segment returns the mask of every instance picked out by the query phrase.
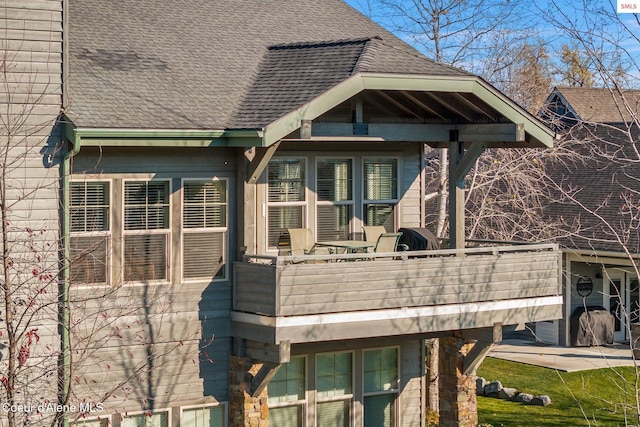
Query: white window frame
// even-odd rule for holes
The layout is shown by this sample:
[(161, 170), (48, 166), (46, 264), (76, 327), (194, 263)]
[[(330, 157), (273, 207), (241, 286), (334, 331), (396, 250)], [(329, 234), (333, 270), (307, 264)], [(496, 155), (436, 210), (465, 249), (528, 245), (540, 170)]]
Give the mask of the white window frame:
[[(70, 177), (69, 192), (69, 199), (71, 196), (71, 187), (73, 183), (79, 183), (102, 182), (106, 182), (108, 186), (107, 194), (109, 202), (107, 206), (108, 220), (108, 229), (104, 231), (75, 232), (71, 230), (71, 212), (68, 213), (69, 217), (69, 240), (68, 245), (70, 250), (72, 246), (71, 240), (75, 237), (89, 237), (98, 236), (106, 238), (105, 259), (105, 282), (85, 283), (79, 283), (73, 286), (81, 288), (85, 287), (108, 286), (111, 282), (111, 277), (113, 230), (113, 208), (114, 204), (113, 195), (113, 183), (112, 179), (98, 178), (93, 178), (89, 176), (75, 175)], [(71, 203), (69, 200), (69, 208), (71, 211)]]
[[(394, 230), (386, 230), (389, 232), (393, 232), (398, 228), (399, 216), (398, 208), (400, 200), (401, 192), (402, 168), (401, 157), (396, 155), (372, 154), (370, 155), (363, 155), (361, 159), (361, 175), (360, 179), (361, 183), (361, 198), (362, 220), (362, 225), (373, 225), (371, 224), (367, 224), (366, 220), (367, 216), (366, 205), (393, 205), (394, 219), (393, 217)], [(396, 160), (396, 199), (365, 199), (366, 188), (365, 183), (366, 172), (365, 165), (369, 159), (385, 159)]]
[(113, 425), (111, 417), (112, 415), (108, 414), (103, 416), (98, 416), (80, 417), (73, 421), (69, 421), (69, 427), (77, 427), (82, 426), (82, 422), (102, 421), (106, 421), (106, 427), (110, 427)]
[(181, 426), (183, 421), (183, 414), (185, 410), (202, 409), (213, 407), (223, 407), (224, 414), (224, 418), (223, 425), (226, 427), (229, 425), (229, 421), (228, 406), (227, 402), (218, 402), (216, 403), (212, 403), (197, 405), (188, 405), (180, 407), (180, 420)]
[(172, 427), (172, 412), (171, 408), (164, 408), (151, 411), (138, 411), (122, 413), (120, 415), (120, 424), (122, 425), (125, 419), (131, 417), (143, 414), (151, 413), (152, 415), (162, 413), (166, 413), (168, 421), (167, 427)]
[[(172, 212), (173, 208), (172, 197), (172, 178), (161, 178), (157, 179), (140, 177), (142, 178), (127, 178), (122, 180), (122, 196), (121, 205), (122, 231), (121, 248), (121, 277), (123, 277), (123, 283), (127, 285), (138, 285), (143, 283), (139, 281), (128, 281), (126, 277), (126, 263), (125, 242), (127, 236), (139, 235), (164, 234), (166, 239), (165, 270), (166, 279), (146, 280), (143, 284), (169, 284), (172, 280), (171, 264), (172, 256), (172, 227), (173, 223)], [(126, 184), (132, 182), (143, 182), (147, 183), (154, 182), (168, 182), (168, 214), (167, 222), (168, 226), (166, 229), (138, 230), (126, 230), (125, 218), (126, 206)]]
[[(186, 278), (184, 272), (184, 235), (187, 234), (208, 233), (206, 232), (216, 233), (220, 232), (224, 234), (223, 241), (223, 246), (224, 268), (223, 277), (215, 277), (210, 281), (215, 282), (229, 281), (229, 258), (228, 254), (229, 242), (229, 195), (230, 187), (228, 178), (209, 177), (205, 178), (190, 178), (181, 178), (182, 193), (180, 201), (181, 217), (180, 223), (181, 235), (180, 247), (182, 271), (181, 272), (183, 282), (201, 282), (207, 278), (201, 277)], [(214, 182), (217, 181), (224, 182), (226, 187), (225, 214), (225, 227), (220, 227), (184, 228), (185, 205), (184, 192), (185, 184), (189, 182)]]
[(309, 202), (309, 176), (310, 162), (308, 156), (291, 156), (283, 155), (279, 156), (273, 156), (269, 163), (278, 160), (285, 160), (289, 159), (302, 160), (304, 165), (304, 174), (303, 178), (304, 182), (304, 200), (299, 202), (269, 202), (269, 165), (268, 163), (265, 172), (266, 187), (265, 208), (265, 219), (266, 241), (265, 243), (267, 251), (274, 251), (278, 248), (269, 245), (269, 237), (270, 233), (269, 224), (269, 209), (272, 207), (293, 207), (300, 206), (302, 210), (301, 217), (302, 222), (301, 227), (307, 227), (308, 222)]
[[(318, 229), (319, 208), (321, 206), (351, 206), (351, 216), (349, 219), (348, 231), (349, 235), (353, 235), (354, 231), (354, 219), (356, 215), (356, 189), (355, 187), (357, 178), (355, 169), (356, 163), (355, 157), (351, 156), (318, 156), (314, 158), (313, 166), (315, 173), (314, 189), (315, 199), (314, 197), (315, 205), (315, 231), (317, 235)], [(318, 164), (324, 160), (349, 160), (351, 163), (351, 201), (320, 201), (318, 195)]]
[(303, 427), (307, 425), (308, 402), (309, 398), (308, 393), (308, 383), (309, 377), (308, 370), (308, 357), (305, 355), (292, 355), (291, 358), (302, 358), (304, 361), (304, 399), (302, 400), (288, 401), (271, 404), (270, 402), (268, 405), (269, 408), (277, 408), (298, 406), (302, 406), (302, 425)]
[[(318, 425), (318, 406), (323, 403), (349, 400), (350, 404), (349, 409), (349, 425), (350, 427), (354, 426), (355, 410), (355, 374), (356, 362), (354, 350), (347, 350), (345, 351), (339, 351), (316, 353), (315, 356), (315, 367), (314, 371), (315, 381), (315, 417), (316, 415), (315, 424)], [(345, 354), (345, 353), (350, 355), (351, 359), (351, 393), (343, 395), (339, 397), (324, 398), (320, 398), (318, 394), (318, 357), (325, 355)]]
[[(400, 397), (401, 371), (401, 359), (400, 346), (383, 346), (381, 347), (366, 348), (362, 350), (362, 386), (362, 418), (364, 423), (364, 411), (366, 411), (365, 398), (371, 396), (375, 396), (391, 394), (395, 394), (395, 405), (394, 418), (395, 426), (399, 427)], [(365, 385), (365, 353), (369, 351), (384, 350), (387, 349), (395, 349), (396, 353), (396, 364), (397, 382), (394, 388), (387, 390), (372, 392), (366, 392)]]

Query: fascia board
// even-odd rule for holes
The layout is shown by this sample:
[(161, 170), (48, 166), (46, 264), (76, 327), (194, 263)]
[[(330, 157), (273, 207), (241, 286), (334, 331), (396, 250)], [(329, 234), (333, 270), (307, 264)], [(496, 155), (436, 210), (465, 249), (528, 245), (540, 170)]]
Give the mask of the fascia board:
[(500, 112), (506, 118), (515, 123), (523, 123), (525, 127), (525, 132), (533, 137), (540, 145), (548, 148), (552, 148), (556, 133), (548, 128), (539, 120), (479, 78), (477, 78), (473, 87), (472, 93), (496, 110)]
[(162, 147), (201, 147), (224, 146), (253, 146), (260, 145), (263, 137), (261, 130), (221, 130), (157, 129), (124, 129), (102, 128), (76, 128), (71, 125), (67, 125), (65, 132), (71, 142), (82, 139), (83, 146), (111, 146), (118, 147), (131, 146)]

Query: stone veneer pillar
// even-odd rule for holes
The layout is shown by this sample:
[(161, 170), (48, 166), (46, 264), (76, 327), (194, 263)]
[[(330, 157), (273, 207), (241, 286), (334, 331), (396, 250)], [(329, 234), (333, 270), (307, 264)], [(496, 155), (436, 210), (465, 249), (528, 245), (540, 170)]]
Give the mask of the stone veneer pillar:
[(229, 427), (268, 427), (268, 415), (267, 392), (266, 387), (258, 397), (251, 397), (251, 379), (258, 371), (262, 364), (258, 363), (252, 359), (239, 357), (231, 356), (229, 362), (229, 396), (230, 400), (229, 405)]
[(440, 338), (439, 362), (440, 370), (439, 379), (440, 383), (439, 390), (439, 427), (476, 427), (478, 422), (475, 375), (463, 375), (463, 362), (466, 355), (474, 345), (459, 337), (450, 337)]

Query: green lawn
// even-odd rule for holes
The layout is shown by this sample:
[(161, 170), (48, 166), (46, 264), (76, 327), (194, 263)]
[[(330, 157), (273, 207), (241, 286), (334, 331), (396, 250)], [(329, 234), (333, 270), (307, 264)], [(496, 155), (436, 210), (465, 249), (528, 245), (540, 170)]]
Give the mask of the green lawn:
[(601, 369), (569, 373), (486, 357), (476, 375), (484, 377), (487, 381), (500, 380), (505, 387), (515, 388), (519, 391), (537, 395), (547, 394), (551, 397), (552, 403), (549, 407), (530, 406), (502, 400), (478, 396), (478, 410), (480, 423), (500, 427), (521, 426), (525, 427), (546, 426), (552, 427), (597, 426), (638, 426), (638, 410), (635, 396), (640, 388), (635, 368), (631, 367)]

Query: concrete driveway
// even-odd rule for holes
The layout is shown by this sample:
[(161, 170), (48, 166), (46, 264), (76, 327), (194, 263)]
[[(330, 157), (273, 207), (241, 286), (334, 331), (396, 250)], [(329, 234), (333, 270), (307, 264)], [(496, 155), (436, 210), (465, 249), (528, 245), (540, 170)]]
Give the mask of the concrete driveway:
[(564, 347), (542, 344), (531, 341), (514, 339), (510, 339), (494, 345), (489, 355), (491, 357), (554, 369), (567, 372), (623, 366), (634, 366), (637, 362), (633, 359), (630, 344), (615, 344), (610, 346), (590, 347)]

